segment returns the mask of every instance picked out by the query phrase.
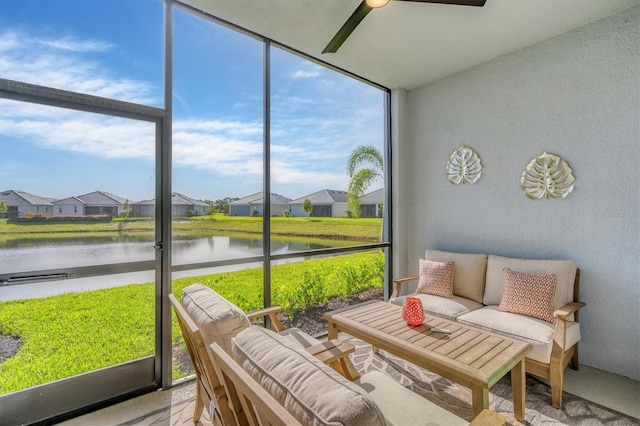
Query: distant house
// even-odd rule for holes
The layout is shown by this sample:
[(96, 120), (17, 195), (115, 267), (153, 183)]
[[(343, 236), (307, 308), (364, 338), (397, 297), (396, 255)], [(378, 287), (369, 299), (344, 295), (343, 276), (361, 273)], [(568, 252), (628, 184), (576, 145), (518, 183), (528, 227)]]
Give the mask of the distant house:
[[(259, 192), (229, 203), (229, 216), (240, 216), (263, 215), (263, 192)], [(270, 206), (271, 216), (281, 216), (284, 211), (289, 210), (289, 203), (291, 199), (278, 194), (271, 193), (270, 198)]]
[[(171, 205), (172, 203), (172, 216), (205, 215), (209, 213), (209, 205), (199, 200), (194, 199), (179, 193), (174, 192), (172, 195)], [(150, 199), (148, 200), (143, 200), (138, 202), (132, 203), (132, 216), (139, 217), (155, 217), (155, 199)]]
[(131, 216), (138, 217), (155, 217), (155, 199), (147, 199), (149, 200), (144, 200), (132, 203), (131, 206), (132, 207)]
[(28, 213), (45, 216), (51, 216), (53, 213), (53, 207), (52, 202), (56, 199), (34, 195), (23, 191), (15, 190), (8, 190), (0, 192), (0, 200), (3, 200), (6, 204), (8, 209), (6, 216), (9, 217), (21, 217)]
[(196, 200), (179, 193), (174, 192), (172, 195), (171, 206), (172, 204), (172, 216), (182, 216), (197, 215), (199, 216), (209, 214), (209, 205), (200, 200)]
[(127, 200), (123, 198), (107, 192), (101, 191), (96, 191), (75, 197), (73, 197), (83, 202), (84, 209), (83, 216), (108, 216), (115, 217), (124, 211), (124, 206)]
[(361, 217), (367, 217), (371, 218), (378, 217), (382, 217), (382, 210), (381, 208), (384, 201), (384, 188), (382, 188), (364, 195), (360, 201), (360, 213)]
[(303, 209), (303, 204), (306, 199), (309, 199), (312, 205), (312, 211), (311, 215), (315, 217), (346, 217), (348, 209), (347, 198), (347, 193), (344, 191), (325, 189), (299, 198), (289, 202), (290, 213), (294, 216), (303, 217), (308, 215)]
[(53, 216), (84, 216), (85, 207), (86, 203), (80, 199), (76, 197), (69, 197), (64, 199), (53, 201)]

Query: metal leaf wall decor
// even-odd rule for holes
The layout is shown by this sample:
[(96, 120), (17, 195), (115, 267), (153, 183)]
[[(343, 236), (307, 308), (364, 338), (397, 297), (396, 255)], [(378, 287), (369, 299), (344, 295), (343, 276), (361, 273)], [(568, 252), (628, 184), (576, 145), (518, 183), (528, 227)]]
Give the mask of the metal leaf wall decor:
[(463, 145), (461, 147), (454, 151), (446, 165), (446, 169), (448, 180), (453, 184), (467, 183), (474, 184), (481, 176), (482, 165), (479, 157), (473, 149), (467, 146)]
[(524, 193), (528, 198), (535, 199), (547, 198), (563, 199), (571, 193), (574, 187), (574, 183), (575, 179), (567, 162), (556, 155), (543, 152), (539, 157), (532, 160), (527, 166), (521, 177), (520, 182), (521, 187)]

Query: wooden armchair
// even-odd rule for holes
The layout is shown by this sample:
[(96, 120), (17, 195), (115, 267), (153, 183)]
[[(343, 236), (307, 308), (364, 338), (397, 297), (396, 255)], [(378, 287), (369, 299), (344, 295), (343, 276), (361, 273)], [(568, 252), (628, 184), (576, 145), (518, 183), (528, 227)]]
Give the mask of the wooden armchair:
[[(337, 407), (325, 395), (328, 390), (323, 383), (318, 384), (321, 397), (315, 398), (313, 392), (302, 395), (296, 393), (291, 387), (291, 383), (280, 372), (266, 373), (270, 378), (272, 373), (277, 377), (278, 388), (273, 394), (269, 392), (229, 354), (215, 343), (210, 346), (210, 352), (217, 375), (223, 384), (235, 419), (239, 426), (278, 425), (301, 426), (300, 416), (310, 424), (340, 424), (346, 419), (337, 414), (343, 406)], [(434, 424), (484, 426), (503, 426), (507, 423), (501, 415), (491, 410), (484, 410), (470, 423), (447, 412), (433, 403), (414, 393), (380, 372), (369, 372), (355, 383), (372, 396), (371, 403), (376, 407), (361, 403), (362, 399), (352, 399), (340, 389), (339, 379), (332, 382), (332, 393), (342, 396), (337, 399), (354, 411), (365, 409), (376, 410), (384, 417), (384, 423), (393, 424), (412, 424), (416, 422)], [(297, 357), (295, 381), (304, 380), (310, 377), (304, 372), (305, 366)], [(284, 404), (275, 396), (279, 393), (281, 398), (283, 389), (289, 389), (285, 393), (292, 392)], [(355, 422), (364, 421), (365, 417), (351, 414)], [(289, 366), (292, 362), (283, 360)], [(378, 421), (379, 417), (368, 420)], [(406, 412), (414, 412), (407, 417)]]
[(169, 299), (174, 309), (179, 325), (196, 373), (196, 405), (193, 416), (194, 424), (200, 420), (204, 407), (206, 407), (214, 424), (232, 425), (236, 423), (227, 398), (227, 394), (215, 371), (206, 347), (204, 343), (199, 329), (174, 295), (170, 294)]
[[(198, 422), (205, 407), (208, 411), (214, 424), (235, 425), (236, 421), (230, 407), (226, 391), (215, 371), (215, 367), (212, 363), (207, 347), (212, 342), (207, 342), (195, 319), (190, 316), (185, 307), (174, 295), (169, 295), (169, 299), (174, 309), (185, 342), (192, 360), (196, 374), (197, 390), (196, 405), (193, 417), (193, 422)], [(280, 307), (270, 307), (246, 314), (246, 318), (250, 320), (268, 316), (276, 332), (296, 342), (308, 352), (350, 380), (355, 380), (360, 376), (347, 356), (356, 349), (352, 343), (344, 343), (336, 339), (325, 342), (320, 342), (297, 329), (286, 329), (277, 317)], [(209, 289), (215, 296), (224, 300), (221, 296)]]
[(263, 388), (215, 342), (211, 347), (211, 355), (214, 361), (215, 371), (222, 381), (232, 409), (235, 421), (238, 425), (263, 426), (275, 425), (300, 426), (302, 424)]

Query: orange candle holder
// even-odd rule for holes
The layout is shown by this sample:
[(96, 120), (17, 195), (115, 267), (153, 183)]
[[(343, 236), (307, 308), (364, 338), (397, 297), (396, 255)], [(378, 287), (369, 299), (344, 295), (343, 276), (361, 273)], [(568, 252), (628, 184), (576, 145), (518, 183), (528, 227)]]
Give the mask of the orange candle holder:
[(407, 297), (403, 304), (402, 312), (402, 316), (406, 323), (410, 326), (417, 326), (422, 324), (424, 320), (424, 312), (423, 307), (421, 301), (418, 297)]

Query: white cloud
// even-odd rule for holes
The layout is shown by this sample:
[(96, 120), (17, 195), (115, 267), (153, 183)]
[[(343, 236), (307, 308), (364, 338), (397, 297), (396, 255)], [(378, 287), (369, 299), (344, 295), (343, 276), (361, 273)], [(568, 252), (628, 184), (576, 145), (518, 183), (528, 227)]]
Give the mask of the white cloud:
[(315, 78), (321, 76), (326, 69), (318, 65), (308, 62), (310, 63), (299, 63), (301, 67), (294, 70), (289, 73), (288, 76), (293, 79), (304, 79)]
[[(284, 75), (297, 80), (321, 77), (311, 85), (297, 86), (289, 93), (287, 88), (273, 94), (271, 136), (271, 167), (273, 184), (279, 187), (312, 188), (307, 193), (323, 188), (346, 189), (348, 180), (345, 169), (347, 156), (356, 145), (375, 143), (381, 140), (381, 126), (373, 125), (381, 118), (380, 107), (345, 94), (344, 82), (328, 83), (324, 68), (311, 64)], [(148, 82), (115, 75), (115, 71), (102, 63), (99, 55), (86, 56), (87, 52), (105, 52), (117, 47), (100, 40), (79, 40), (72, 37), (54, 38), (31, 38), (21, 33), (8, 31), (0, 34), (0, 75), (4, 78), (152, 105), (157, 88)], [(84, 154), (104, 159), (137, 159), (152, 163), (155, 156), (155, 130), (151, 123), (0, 99), (0, 135), (32, 143), (43, 148)], [(174, 119), (172, 156), (174, 167), (202, 171), (232, 184), (261, 178), (263, 171), (263, 122), (237, 119), (208, 119), (192, 117), (184, 119)], [(365, 92), (364, 96), (374, 100), (378, 92)], [(177, 97), (177, 102), (189, 103)]]
[(83, 54), (105, 52), (113, 47), (110, 43), (99, 40), (78, 40), (72, 37), (52, 38), (35, 38), (23, 33), (14, 31), (0, 32), (0, 75), (4, 78), (110, 98), (145, 104), (157, 104), (160, 91), (148, 82), (113, 75), (111, 70), (95, 60), (87, 58)]
[(36, 39), (37, 42), (43, 45), (58, 49), (76, 52), (102, 52), (111, 49), (114, 45), (100, 40), (80, 40), (67, 36), (56, 39)]
[(305, 70), (297, 70), (288, 75), (293, 79), (308, 78), (314, 78), (319, 76), (320, 74), (319, 70), (313, 70), (309, 71)]

